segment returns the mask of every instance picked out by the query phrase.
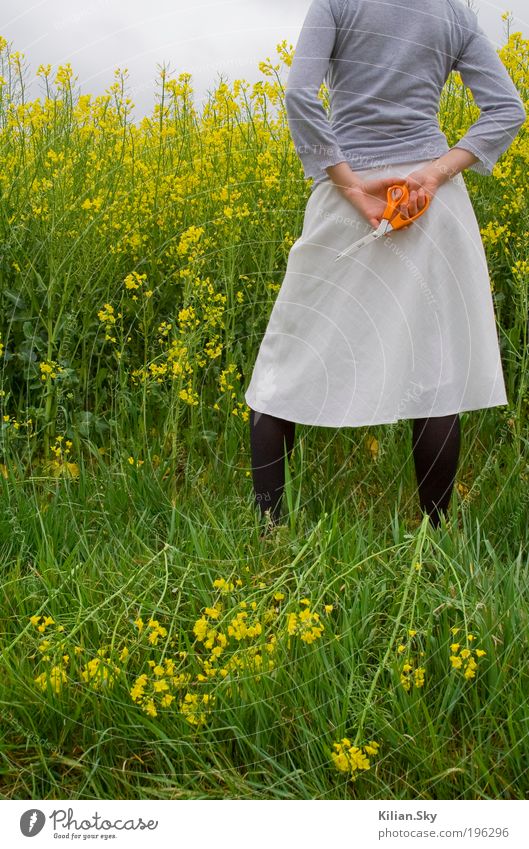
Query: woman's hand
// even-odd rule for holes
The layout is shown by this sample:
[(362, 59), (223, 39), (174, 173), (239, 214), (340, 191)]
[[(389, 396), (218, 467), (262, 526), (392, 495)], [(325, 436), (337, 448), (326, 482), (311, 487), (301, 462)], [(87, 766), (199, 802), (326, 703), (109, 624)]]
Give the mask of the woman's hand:
[(387, 190), (390, 186), (406, 184), (409, 191), (409, 198), (407, 203), (397, 204), (397, 208), (404, 218), (413, 216), (426, 205), (426, 195), (432, 200), (439, 187), (450, 178), (451, 174), (446, 168), (439, 167), (435, 162), (409, 174), (405, 178), (399, 177), (387, 177), (364, 180), (358, 179), (351, 186), (337, 185), (340, 191), (362, 215), (375, 230), (379, 225), (384, 211), (387, 205)]
[(339, 187), (342, 194), (363, 216), (375, 230), (379, 225), (387, 204), (387, 189), (391, 186), (406, 183), (406, 178), (394, 177), (379, 178), (359, 181), (350, 186)]
[(403, 218), (411, 217), (424, 207), (426, 202), (425, 197), (428, 196), (431, 201), (438, 189), (448, 178), (445, 172), (431, 165), (422, 168), (407, 175), (406, 181), (409, 191), (409, 199), (407, 204), (398, 205), (398, 208)]

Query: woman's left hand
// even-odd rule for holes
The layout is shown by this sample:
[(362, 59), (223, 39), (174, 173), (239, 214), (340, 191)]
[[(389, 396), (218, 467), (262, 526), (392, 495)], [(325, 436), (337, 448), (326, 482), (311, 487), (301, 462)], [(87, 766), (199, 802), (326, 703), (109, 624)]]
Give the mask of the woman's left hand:
[(349, 187), (338, 187), (343, 196), (359, 211), (372, 227), (376, 229), (379, 225), (387, 204), (387, 189), (393, 185), (406, 184), (406, 178), (398, 177), (385, 177), (360, 181)]

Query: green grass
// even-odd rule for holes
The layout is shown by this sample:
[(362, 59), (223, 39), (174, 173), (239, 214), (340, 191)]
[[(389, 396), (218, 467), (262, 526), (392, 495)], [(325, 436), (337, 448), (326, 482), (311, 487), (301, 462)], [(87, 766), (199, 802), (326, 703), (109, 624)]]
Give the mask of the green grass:
[[(345, 798), (424, 799), (525, 798), (528, 790), (528, 547), (525, 445), (511, 435), (498, 443), (498, 457), (483, 443), (483, 413), (463, 416), (463, 442), (459, 481), (479, 477), (480, 495), (465, 502), (454, 492), (451, 523), (433, 531), (420, 515), (416, 501), (407, 422), (377, 429), (380, 458), (373, 462), (363, 444), (363, 429), (299, 429), (285, 499), (295, 512), (265, 543), (258, 540), (259, 524), (252, 506), (245, 429), (238, 429), (239, 452), (227, 475), (224, 463), (235, 456), (230, 442), (205, 450), (180, 445), (180, 469), (102, 462), (98, 468), (82, 468), (79, 480), (26, 477), (2, 482), (0, 532), (2, 569), (1, 784), (3, 798)], [(279, 634), (287, 612), (308, 596), (315, 610), (332, 603), (322, 636), (309, 645), (296, 638), (280, 640), (275, 668), (259, 676), (247, 669), (230, 689), (224, 680), (207, 686), (217, 699), (205, 725), (192, 727), (173, 705), (152, 718), (133, 702), (128, 691), (149, 657), (159, 658), (170, 645), (197, 655), (193, 625), (213, 599), (213, 579), (240, 577), (244, 585), (227, 597), (228, 610), (241, 600), (256, 601), (259, 618), (276, 591), (285, 594), (272, 630)], [(32, 680), (47, 666), (36, 655), (37, 633), (28, 618), (35, 613), (49, 615), (61, 626), (71, 655), (76, 642), (89, 657), (103, 644), (115, 653), (126, 643), (131, 653), (112, 687), (96, 692), (70, 667), (70, 679), (59, 695), (41, 690)], [(329, 756), (333, 743), (346, 736), (362, 745), (372, 738), (380, 743), (379, 755), (354, 783), (335, 769)], [(424, 652), (425, 684), (406, 693), (400, 682), (398, 646), (409, 629), (417, 630), (416, 647)], [(450, 663), (451, 626), (476, 635), (475, 645), (485, 650), (474, 679), (466, 680)], [(156, 618), (168, 633), (157, 646), (145, 646), (132, 622), (139, 615)]]

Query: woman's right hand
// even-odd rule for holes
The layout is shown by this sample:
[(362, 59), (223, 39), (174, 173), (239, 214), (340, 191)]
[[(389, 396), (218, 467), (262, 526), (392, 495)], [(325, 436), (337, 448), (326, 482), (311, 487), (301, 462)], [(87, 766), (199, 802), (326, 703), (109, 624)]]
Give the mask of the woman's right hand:
[(431, 202), (439, 187), (446, 181), (446, 175), (434, 166), (430, 165), (422, 168), (407, 175), (406, 182), (409, 192), (409, 198), (407, 204), (403, 204), (398, 207), (403, 218), (411, 217), (424, 207), (426, 201), (425, 199), (427, 195)]
[(405, 178), (391, 177), (380, 177), (366, 180), (358, 180), (352, 185), (344, 187), (338, 187), (341, 193), (361, 214), (368, 223), (375, 229), (379, 226), (387, 204), (387, 191), (390, 186), (401, 183), (405, 183)]

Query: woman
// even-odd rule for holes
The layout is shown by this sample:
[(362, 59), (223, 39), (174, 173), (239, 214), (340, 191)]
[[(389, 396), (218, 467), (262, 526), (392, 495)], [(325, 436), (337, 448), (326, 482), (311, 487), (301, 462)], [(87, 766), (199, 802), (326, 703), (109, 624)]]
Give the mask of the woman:
[[(522, 100), (494, 48), (478, 24), (476, 14), (459, 0), (312, 0), (301, 31), (287, 82), (286, 105), (289, 128), (307, 178), (314, 178), (300, 238), (291, 246), (285, 275), (261, 343), (245, 399), (250, 408), (250, 434), (255, 501), (272, 524), (278, 523), (284, 482), (284, 455), (292, 452), (296, 422), (330, 427), (371, 425), (413, 419), (412, 448), (421, 509), (427, 512), (434, 527), (447, 512), (457, 467), (460, 444), (459, 412), (507, 404), (486, 259), (479, 228), (461, 172), (467, 167), (487, 176), (526, 119)], [(458, 71), (480, 109), (480, 116), (451, 150), (437, 120), (441, 90), (452, 70)], [(414, 222), (334, 262), (337, 254), (379, 225), (386, 203), (387, 187), (399, 183), (408, 185), (409, 201), (399, 207), (409, 217), (429, 206)], [(331, 122), (317, 96), (324, 77), (330, 90)]]

